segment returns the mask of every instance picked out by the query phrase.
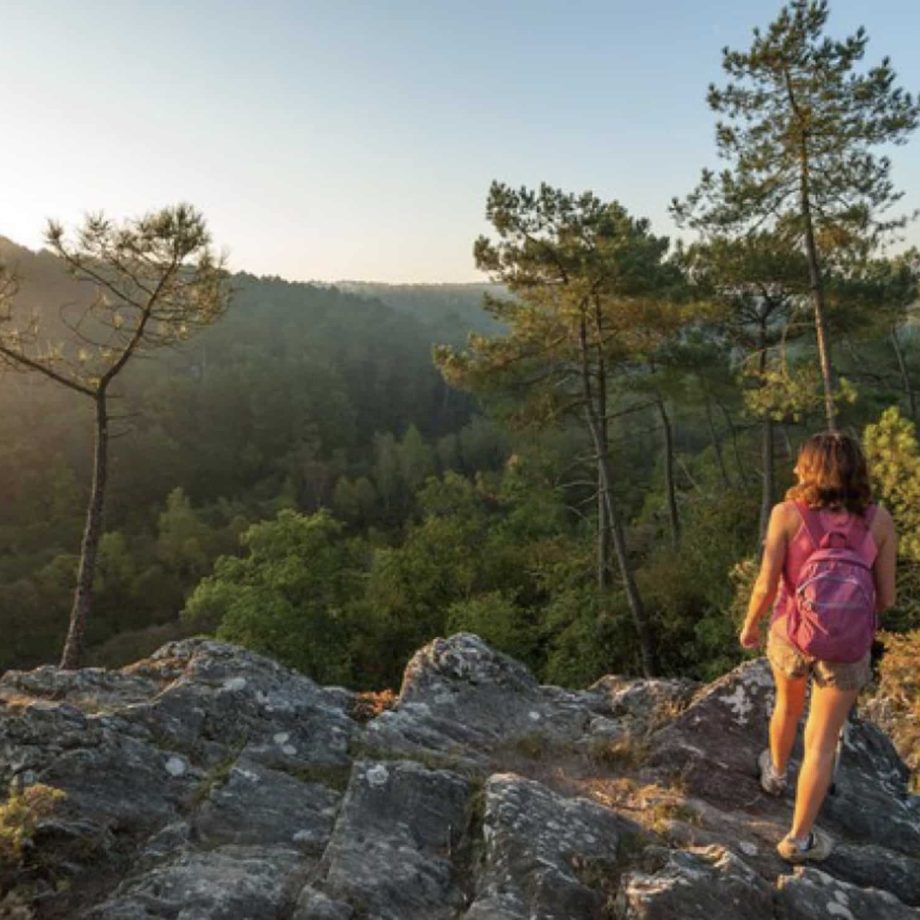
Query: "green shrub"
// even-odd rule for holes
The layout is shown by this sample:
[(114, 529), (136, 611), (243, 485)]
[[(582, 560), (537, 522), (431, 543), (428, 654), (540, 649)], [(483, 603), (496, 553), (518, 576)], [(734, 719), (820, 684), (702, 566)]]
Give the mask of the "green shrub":
[(20, 865), (25, 844), (33, 836), (38, 822), (52, 813), (59, 802), (67, 797), (62, 790), (44, 784), (36, 784), (19, 791), (14, 791), (5, 803), (0, 806), (0, 876)]

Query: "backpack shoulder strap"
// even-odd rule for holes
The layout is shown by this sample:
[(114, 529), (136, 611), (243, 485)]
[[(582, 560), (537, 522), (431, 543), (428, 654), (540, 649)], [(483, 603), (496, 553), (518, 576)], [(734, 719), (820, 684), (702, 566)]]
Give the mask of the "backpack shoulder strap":
[(877, 510), (877, 505), (873, 503), (867, 506), (863, 520), (865, 531), (859, 547), (861, 549), (868, 541), (871, 535), (871, 525)]
[(797, 500), (794, 503), (802, 519), (803, 523), (815, 549), (819, 549), (824, 530), (817, 513), (810, 508), (805, 502)]

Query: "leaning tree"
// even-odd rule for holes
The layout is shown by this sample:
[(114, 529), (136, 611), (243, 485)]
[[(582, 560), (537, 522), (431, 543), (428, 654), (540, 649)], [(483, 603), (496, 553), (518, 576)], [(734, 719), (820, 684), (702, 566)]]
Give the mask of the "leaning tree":
[(890, 216), (889, 210), (901, 196), (890, 179), (890, 158), (876, 152), (881, 145), (904, 143), (920, 119), (920, 104), (895, 84), (895, 75), (886, 56), (879, 65), (860, 72), (857, 68), (864, 55), (868, 39), (863, 27), (839, 42), (823, 34), (828, 15), (827, 0), (795, 0), (784, 7), (764, 33), (755, 27), (753, 45), (746, 51), (723, 49), (722, 66), (730, 81), (723, 87), (709, 86), (708, 105), (723, 118), (716, 127), (717, 153), (731, 165), (717, 174), (705, 169), (698, 187), (683, 201), (673, 200), (672, 211), (679, 224), (720, 235), (770, 228), (786, 235), (806, 255), (827, 426), (837, 427), (834, 375), (828, 337), (826, 273), (836, 263), (848, 258), (863, 258), (907, 218)]
[(26, 312), (18, 309), (11, 272), (7, 271), (0, 286), (0, 366), (14, 371), (33, 372), (92, 401), (94, 408), (94, 457), (92, 481), (68, 632), (60, 664), (63, 669), (80, 667), (87, 621), (91, 611), (97, 551), (102, 533), (113, 388), (130, 361), (148, 352), (180, 343), (198, 329), (214, 322), (229, 305), (229, 283), (222, 259), (214, 254), (204, 219), (192, 206), (182, 204), (117, 224), (101, 214), (89, 216), (72, 239), (57, 222), (50, 222), (44, 239), (86, 293), (75, 303), (61, 305), (58, 324), (47, 309)]

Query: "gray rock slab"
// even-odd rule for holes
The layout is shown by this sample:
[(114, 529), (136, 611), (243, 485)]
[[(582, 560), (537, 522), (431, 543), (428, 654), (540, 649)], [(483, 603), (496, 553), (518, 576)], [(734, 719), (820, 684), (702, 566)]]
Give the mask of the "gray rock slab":
[(520, 920), (537, 917), (547, 920), (574, 920), (599, 917), (608, 895), (588, 884), (578, 872), (584, 866), (594, 877), (608, 875), (615, 877), (621, 835), (638, 831), (636, 826), (606, 808), (581, 797), (566, 798), (535, 781), (512, 774), (494, 774), (486, 782), (483, 833), (485, 844), (484, 864), (477, 880), (475, 898), (466, 915), (467, 920), (487, 920), (497, 917)]
[(915, 859), (920, 858), (920, 817), (916, 809), (917, 797), (909, 794), (907, 786), (909, 774), (888, 737), (871, 722), (859, 721), (848, 729), (836, 777), (836, 795), (827, 796), (820, 819), (833, 830), (861, 842), (884, 845), (887, 849), (897, 850)]
[(626, 872), (622, 877), (616, 901), (617, 916), (623, 920), (745, 920), (773, 917), (772, 888), (736, 855), (718, 846), (684, 850), (673, 850), (657, 847), (648, 848), (642, 858), (643, 867)]
[(18, 693), (54, 701), (65, 701), (91, 712), (120, 707), (148, 699), (158, 691), (161, 685), (159, 681), (151, 677), (125, 670), (109, 670), (102, 668), (84, 668), (76, 670), (63, 670), (47, 665), (28, 671), (7, 671), (0, 678), (0, 700), (11, 699)]
[(821, 870), (837, 878), (863, 888), (883, 889), (893, 894), (906, 904), (920, 908), (920, 860), (910, 858), (877, 844), (852, 844), (838, 841), (829, 858), (821, 864)]
[(174, 819), (198, 780), (198, 775), (183, 764), (180, 771), (179, 762), (147, 744), (112, 733), (99, 740), (98, 745), (65, 751), (52, 758), (45, 768), (37, 771), (36, 781), (61, 789), (66, 793), (68, 808), (106, 823), (115, 829), (133, 834), (149, 832)]
[(653, 735), (649, 766), (656, 769), (668, 781), (679, 781), (692, 794), (706, 800), (723, 809), (745, 808), (763, 799), (756, 772), (756, 758), (767, 742), (767, 728), (775, 694), (772, 676), (764, 658), (743, 665), (701, 690), (686, 709), (674, 720)]
[(435, 920), (453, 918), (466, 899), (456, 883), (452, 857), (465, 831), (471, 784), (465, 777), (443, 770), (431, 770), (414, 761), (355, 761), (348, 788), (318, 876), (310, 882), (330, 898), (357, 906), (358, 914), (387, 920)]
[(610, 694), (603, 688), (576, 691), (539, 683), (525, 665), (489, 647), (476, 634), (458, 633), (446, 638), (438, 638), (417, 651), (406, 667), (397, 703), (367, 723), (363, 739), (367, 744), (411, 754), (426, 751), (454, 756), (461, 763), (476, 767), (488, 766), (491, 752), (525, 738), (536, 739), (547, 747), (585, 744), (592, 736), (609, 737), (618, 734), (612, 722)]
[(143, 918), (166, 918), (175, 920), (274, 920), (293, 905), (299, 883), (309, 866), (298, 851), (277, 847), (257, 848), (226, 847), (209, 851), (185, 852), (137, 878), (125, 881), (108, 900), (81, 914), (87, 920), (139, 920)]
[(289, 775), (266, 768), (257, 762), (242, 758), (230, 768), (226, 781), (211, 789), (195, 815), (194, 826), (198, 840), (207, 847), (230, 843), (264, 846), (285, 845), (320, 857), (330, 837), (342, 794), (318, 782), (303, 782)]
[(785, 920), (825, 920), (830, 917), (839, 920), (914, 920), (920, 915), (916, 909), (906, 905), (891, 893), (875, 889), (858, 887), (842, 881), (814, 867), (800, 868), (778, 879), (777, 916)]
[(291, 920), (352, 920), (355, 915), (354, 907), (344, 902), (334, 900), (322, 892), (310, 886), (306, 886), (299, 895)]
[(646, 679), (626, 678), (614, 675), (605, 675), (588, 687), (586, 692), (600, 698), (596, 705), (606, 707), (609, 717), (626, 723), (633, 734), (641, 734), (657, 726), (660, 722), (673, 720), (687, 705), (700, 686), (697, 682), (686, 679), (666, 679), (662, 678)]
[(152, 656), (152, 663), (162, 658), (172, 662), (174, 674), (179, 662), (185, 662), (180, 672), (153, 699), (129, 708), (124, 715), (148, 727), (163, 748), (185, 751), (200, 762), (211, 763), (220, 758), (224, 748), (239, 750), (246, 747), (251, 756), (270, 766), (291, 767), (315, 763), (348, 764), (348, 739), (357, 726), (346, 712), (348, 697), (337, 687), (328, 692), (312, 680), (265, 657), (234, 646), (202, 640), (185, 640), (171, 643)]

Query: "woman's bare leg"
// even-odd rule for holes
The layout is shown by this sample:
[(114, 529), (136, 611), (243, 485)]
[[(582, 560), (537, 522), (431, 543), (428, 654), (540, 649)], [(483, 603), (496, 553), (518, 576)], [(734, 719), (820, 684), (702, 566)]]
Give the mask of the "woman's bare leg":
[(799, 774), (791, 835), (803, 840), (811, 831), (830, 784), (839, 734), (848, 714), (858, 695), (859, 690), (842, 690), (832, 687), (819, 687), (815, 685), (812, 689), (810, 709), (804, 736), (805, 755)]
[(780, 774), (784, 774), (795, 739), (798, 723), (803, 712), (808, 679), (807, 676), (792, 678), (785, 675), (774, 666), (773, 671), (776, 690), (776, 699), (770, 722), (770, 747), (773, 766)]

